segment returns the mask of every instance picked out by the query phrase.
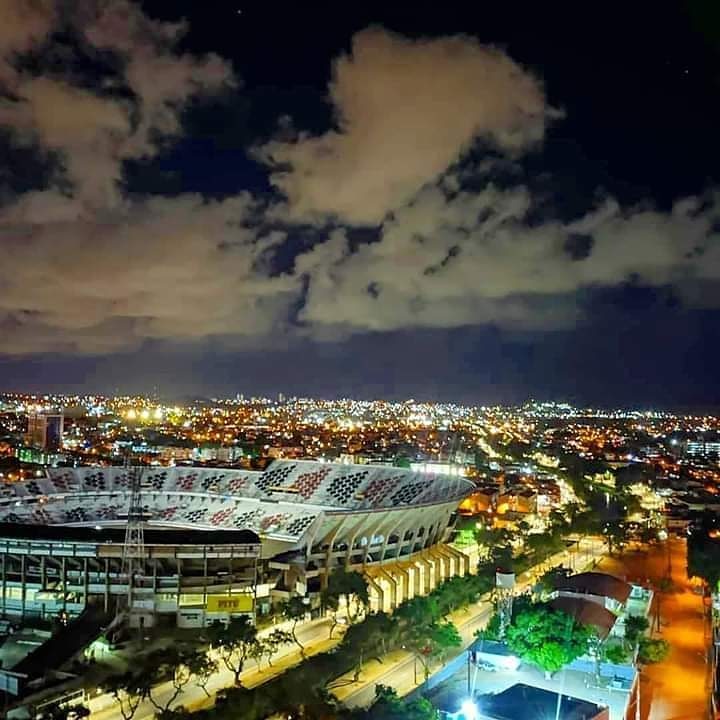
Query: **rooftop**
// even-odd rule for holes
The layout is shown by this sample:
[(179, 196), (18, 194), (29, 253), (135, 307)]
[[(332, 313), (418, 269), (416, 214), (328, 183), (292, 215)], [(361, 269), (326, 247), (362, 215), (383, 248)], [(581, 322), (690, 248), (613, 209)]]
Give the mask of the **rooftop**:
[(599, 636), (604, 639), (611, 631), (617, 619), (614, 614), (596, 602), (575, 597), (561, 597), (554, 598), (550, 603), (551, 607), (569, 615), (582, 625), (591, 626), (597, 630)]
[[(480, 696), (477, 702), (483, 716), (495, 720), (545, 720), (555, 718), (558, 701), (558, 693), (520, 683), (512, 686), (497, 694)], [(588, 701), (561, 694), (559, 720), (603, 720), (609, 716), (606, 708)]]
[(622, 604), (626, 602), (632, 591), (631, 585), (616, 577), (608, 574), (595, 572), (587, 572), (556, 579), (554, 586), (556, 590), (613, 598)]

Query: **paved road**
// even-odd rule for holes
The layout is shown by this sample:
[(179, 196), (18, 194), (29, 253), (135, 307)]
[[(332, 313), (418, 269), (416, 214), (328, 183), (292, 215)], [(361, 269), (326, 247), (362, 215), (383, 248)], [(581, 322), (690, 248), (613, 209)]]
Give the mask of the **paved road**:
[[(268, 667), (264, 661), (260, 670), (254, 661), (248, 661), (245, 669), (241, 676), (241, 682), (246, 687), (254, 687), (265, 682), (302, 661), (299, 649), (295, 644), (284, 646), (273, 660), (273, 667)], [(322, 619), (297, 626), (297, 634), (308, 655), (322, 652), (337, 644), (341, 635), (341, 628), (336, 628), (333, 634), (333, 639), (329, 640), (330, 620)], [(91, 720), (123, 720), (118, 704), (112, 696), (104, 695), (90, 701)], [(214, 698), (209, 699), (202, 689), (191, 682), (186, 686), (173, 707), (182, 705), (189, 709), (194, 710), (210, 705), (214, 702)], [(231, 687), (234, 681), (231, 673), (224, 666), (221, 671), (214, 675), (207, 687), (211, 695), (227, 687)], [(152, 693), (159, 705), (164, 705), (175, 691), (169, 683), (163, 683)], [(156, 708), (148, 701), (144, 701), (132, 720), (149, 720), (155, 716)], [(270, 632), (274, 628), (269, 628), (259, 634)]]
[(705, 720), (708, 694), (708, 666), (706, 661), (709, 639), (709, 628), (703, 613), (702, 597), (694, 592), (694, 588), (688, 580), (686, 570), (686, 540), (672, 538), (663, 545), (641, 552), (627, 553), (621, 558), (607, 558), (600, 564), (600, 569), (643, 584), (649, 579), (655, 586), (667, 573), (669, 559), (674, 590), (669, 593), (658, 593), (651, 614), (651, 619), (659, 607), (661, 623), (659, 632), (654, 636), (665, 638), (672, 646), (666, 662), (648, 666), (641, 672), (640, 703), (642, 720)]

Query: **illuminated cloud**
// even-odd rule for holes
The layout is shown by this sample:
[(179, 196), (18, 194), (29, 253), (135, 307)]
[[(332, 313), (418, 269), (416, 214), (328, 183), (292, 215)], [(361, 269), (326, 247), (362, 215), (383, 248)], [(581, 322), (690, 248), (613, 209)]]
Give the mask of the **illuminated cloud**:
[[(16, 195), (4, 187), (0, 209), (0, 333), (3, 353), (108, 353), (137, 348), (150, 341), (177, 343), (217, 337), (224, 344), (283, 342), (297, 334), (327, 341), (362, 332), (493, 324), (519, 330), (569, 327), (583, 320), (579, 291), (615, 286), (630, 280), (654, 287), (670, 286), (690, 305), (720, 307), (720, 209), (716, 197), (680, 200), (669, 214), (650, 207), (624, 209), (612, 200), (575, 221), (538, 220), (534, 194), (526, 186), (500, 187), (474, 176), (470, 192), (465, 171), (452, 168), (475, 139), (482, 138), (506, 159), (541, 141), (548, 112), (540, 84), (503, 54), (464, 37), (410, 41), (376, 28), (357, 34), (350, 55), (337, 59), (329, 95), (337, 114), (337, 127), (323, 136), (273, 141), (260, 152), (281, 166), (272, 177), (287, 198), (271, 206), (246, 194), (213, 201), (198, 195), (142, 197), (126, 192), (125, 161), (149, 158), (182, 135), (182, 112), (192, 98), (239, 85), (226, 62), (215, 56), (195, 57), (177, 51), (185, 25), (151, 20), (135, 5), (121, 0), (75, 3), (0, 0), (9, 24), (0, 28), (0, 82), (6, 91), (0, 104), (0, 125), (14, 143), (35, 149), (52, 167), (47, 184)], [(113, 76), (95, 83), (61, 72), (30, 71), (20, 61), (24, 52), (52, 50), (55, 29), (71, 35), (87, 61), (112, 59)], [(314, 246), (283, 258), (284, 273), (271, 272), (276, 253), (292, 253), (293, 223), (309, 221), (317, 234)], [(374, 242), (354, 242), (355, 225), (376, 225)]]
[[(59, 352), (92, 353), (131, 349), (150, 339), (181, 341), (210, 336), (264, 336), (281, 324), (297, 280), (285, 277), (270, 278), (262, 271), (264, 255), (284, 236), (264, 231), (258, 226), (256, 201), (246, 195), (213, 202), (196, 195), (148, 198), (128, 197), (123, 190), (123, 162), (151, 156), (166, 142), (182, 133), (180, 113), (191, 98), (236, 84), (227, 64), (214, 55), (201, 58), (178, 53), (175, 47), (185, 28), (181, 25), (156, 22), (143, 15), (138, 6), (118, 0), (56, 5), (65, 12), (56, 14), (51, 3), (11, 3), (16, 41), (0, 38), (0, 48), (14, 84), (12, 94), (0, 104), (0, 125), (13, 136), (13, 142), (36, 148), (41, 156), (55, 156), (59, 166), (48, 186), (8, 198), (0, 212), (0, 240), (3, 252), (0, 267), (0, 329), (5, 353)], [(112, 54), (118, 75), (96, 88), (75, 75), (20, 71), (19, 54), (51, 39), (54, 28), (70, 32), (86, 54), (101, 50)]]
[[(201, 58), (177, 53), (175, 48), (184, 31), (183, 25), (159, 22), (147, 18), (136, 5), (123, 0), (95, 1), (67, 5), (57, 2), (58, 12), (53, 12), (54, 4), (21, 0), (10, 14), (18, 40), (0, 40), (5, 66), (12, 71), (12, 95), (0, 103), (0, 125), (14, 133), (17, 143), (37, 144), (43, 149), (57, 154), (64, 170), (64, 182), (70, 186), (73, 195), (94, 209), (119, 202), (124, 160), (152, 157), (166, 140), (181, 133), (180, 114), (189, 100), (199, 94), (212, 93), (235, 83), (229, 65), (213, 54)], [(66, 75), (53, 71), (42, 76), (16, 67), (19, 54), (30, 49), (60, 29), (71, 34), (91, 59), (96, 50), (112, 53), (118, 69), (117, 76), (94, 88), (79, 82), (69, 69)]]
[(294, 279), (286, 277), (268, 278), (255, 269), (263, 254), (283, 238), (277, 234), (258, 237), (258, 231), (245, 227), (252, 213), (252, 199), (243, 196), (213, 203), (193, 194), (174, 198), (154, 198), (111, 215), (86, 219), (58, 220), (37, 224), (17, 211), (4, 235), (4, 261), (0, 267), (0, 326), (6, 351), (18, 353), (44, 351), (100, 352), (133, 348), (149, 338), (182, 341), (217, 335), (267, 335), (276, 329), (292, 294), (297, 290)]
[(273, 141), (262, 149), (262, 156), (276, 167), (271, 179), (287, 197), (290, 218), (309, 219), (333, 216), (350, 223), (378, 224), (388, 213), (410, 200), (420, 188), (446, 171), (477, 138), (485, 138), (504, 151), (516, 151), (542, 138), (547, 112), (544, 96), (538, 81), (499, 50), (482, 46), (476, 40), (462, 36), (435, 39), (409, 40), (377, 27), (356, 34), (351, 53), (336, 60), (328, 94), (336, 115), (336, 128), (318, 137), (301, 134), (294, 142)]
[(11, 88), (16, 78), (16, 74), (13, 64), (18, 55), (30, 50), (45, 40), (55, 21), (55, 5), (54, 0), (0, 0), (0, 77), (0, 83), (7, 89)]
[[(454, 327), (489, 324), (516, 329), (559, 329), (582, 321), (577, 291), (612, 286), (631, 281), (651, 286), (673, 285), (692, 304), (718, 304), (707, 292), (700, 296), (694, 289), (699, 278), (720, 279), (720, 236), (712, 231), (720, 217), (720, 206), (714, 202), (703, 205), (696, 199), (680, 200), (670, 214), (643, 208), (626, 211), (610, 200), (601, 208), (571, 223), (528, 221), (533, 199), (525, 187), (500, 190), (490, 185), (480, 192), (449, 195), (439, 185), (425, 187), (414, 199), (383, 224), (378, 241), (352, 250), (341, 232), (297, 259), (296, 270), (308, 276), (308, 292), (300, 318), (312, 332), (315, 327), (334, 328), (340, 335), (355, 331), (382, 331), (413, 327)], [(578, 257), (568, 250), (571, 240), (579, 236), (587, 238), (588, 250)]]

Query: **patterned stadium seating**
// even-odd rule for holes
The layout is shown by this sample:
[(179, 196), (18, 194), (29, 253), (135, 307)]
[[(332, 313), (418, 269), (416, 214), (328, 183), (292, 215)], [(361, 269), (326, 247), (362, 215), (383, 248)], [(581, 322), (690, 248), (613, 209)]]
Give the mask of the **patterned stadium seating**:
[(229, 469), (172, 467), (135, 469), (86, 467), (48, 469), (46, 476), (0, 486), (0, 521), (34, 524), (85, 524), (123, 521), (126, 516), (133, 472), (140, 471), (144, 499), (150, 523), (213, 529), (251, 529), (261, 534), (290, 539), (302, 537), (317, 518), (328, 513), (371, 511), (459, 501), (473, 489), (472, 484), (461, 478), (417, 474), (408, 470), (378, 466), (356, 466), (303, 461), (277, 460), (264, 472)]

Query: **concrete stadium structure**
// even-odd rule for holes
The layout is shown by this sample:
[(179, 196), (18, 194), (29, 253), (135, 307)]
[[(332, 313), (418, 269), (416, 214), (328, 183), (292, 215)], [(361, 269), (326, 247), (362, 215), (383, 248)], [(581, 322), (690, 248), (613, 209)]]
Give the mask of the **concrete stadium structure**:
[[(474, 487), (464, 478), (424, 474), (398, 468), (277, 460), (263, 472), (229, 469), (182, 467), (160, 468), (50, 468), (43, 477), (0, 486), (0, 609), (4, 615), (52, 615), (63, 611), (75, 616), (90, 604), (111, 611), (118, 598), (132, 594), (133, 607), (145, 615), (143, 622), (153, 624), (159, 615), (176, 615), (178, 625), (198, 625), (232, 612), (267, 611), (272, 604), (297, 593), (314, 600), (334, 568), (341, 566), (364, 570), (370, 582), (372, 606), (388, 610), (412, 595), (424, 594), (448, 576), (470, 572), (470, 559), (444, 543), (453, 525), (458, 504)], [(129, 585), (123, 570), (123, 545), (132, 477), (141, 472), (145, 526), (144, 571)]]

